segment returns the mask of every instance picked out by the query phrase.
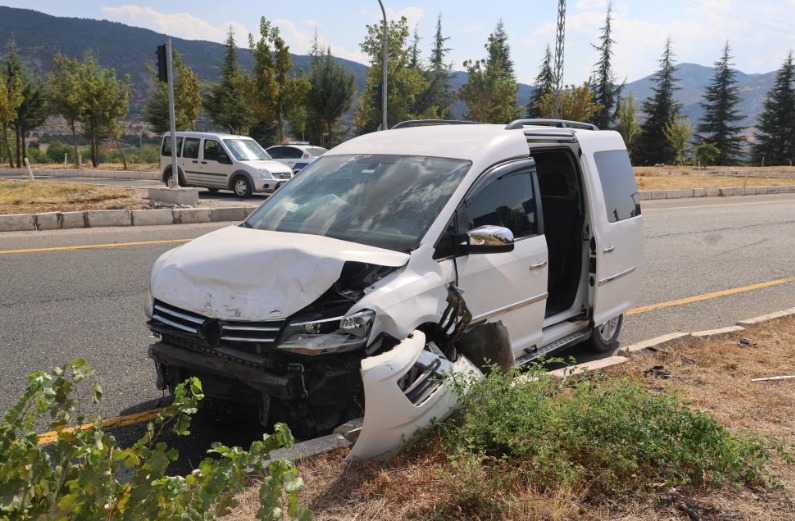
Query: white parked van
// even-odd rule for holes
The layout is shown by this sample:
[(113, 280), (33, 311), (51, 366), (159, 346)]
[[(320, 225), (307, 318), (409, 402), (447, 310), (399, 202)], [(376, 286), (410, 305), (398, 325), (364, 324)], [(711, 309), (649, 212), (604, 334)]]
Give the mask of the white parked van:
[(202, 378), (206, 395), (259, 407), (261, 421), (285, 421), (302, 435), (330, 432), (338, 424), (363, 415), (363, 428), (351, 456), (364, 457), (386, 454), (417, 429), (448, 413), (456, 399), (441, 375), (522, 364), (563, 347), (586, 341), (597, 352), (615, 348), (624, 312), (631, 307), (639, 291), (643, 267), (641, 204), (626, 148), (619, 133), (561, 121), (520, 120), (507, 126), (479, 124), (412, 126), (360, 136), (329, 151), (259, 207), (241, 225), (220, 229), (166, 253), (153, 266), (147, 312), (149, 329), (161, 338), (149, 348), (161, 389), (171, 388), (191, 374)]
[[(196, 132), (176, 132), (177, 162), (180, 186), (204, 187), (214, 191), (222, 189), (231, 190), (240, 197), (246, 197), (255, 192), (272, 193), (292, 177), (292, 170), (282, 163), (273, 160), (255, 140), (249, 137), (225, 134)], [(160, 169), (163, 182), (169, 186), (172, 174), (171, 133), (165, 133), (162, 138), (160, 160)]]

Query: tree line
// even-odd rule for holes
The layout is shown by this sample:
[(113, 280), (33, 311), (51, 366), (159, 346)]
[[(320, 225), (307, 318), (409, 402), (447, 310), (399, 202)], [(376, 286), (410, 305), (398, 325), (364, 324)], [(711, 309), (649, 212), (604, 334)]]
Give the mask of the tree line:
[[(750, 160), (756, 165), (787, 165), (795, 158), (795, 69), (791, 52), (779, 70), (756, 126), (752, 143), (747, 142), (738, 105), (740, 100), (730, 46), (726, 41), (702, 100), (703, 115), (694, 128), (673, 97), (679, 86), (671, 39), (667, 40), (656, 71), (651, 95), (638, 105), (632, 95), (623, 96), (624, 84), (617, 81), (612, 64), (616, 43), (612, 36), (612, 7), (610, 3), (594, 49), (598, 55), (590, 78), (581, 85), (567, 85), (557, 93), (551, 50), (547, 45), (527, 106), (517, 104), (518, 85), (504, 24), (500, 20), (484, 45), (485, 57), (464, 61), (468, 79), (455, 93), (452, 87), (452, 63), (448, 61), (450, 36), (444, 36), (440, 13), (427, 62), (423, 59), (417, 27), (412, 32), (405, 17), (390, 21), (387, 26), (388, 126), (410, 119), (451, 119), (451, 105), (459, 99), (466, 105), (465, 120), (502, 123), (521, 117), (550, 118), (559, 106), (561, 118), (592, 123), (621, 133), (637, 165), (684, 163), (687, 159), (705, 165), (733, 165)], [(289, 48), (274, 25), (262, 16), (258, 36), (248, 35), (248, 50), (254, 59), (251, 71), (245, 72), (237, 61), (238, 48), (230, 28), (225, 44), (225, 53), (217, 83), (203, 84), (177, 51), (173, 52), (176, 121), (178, 130), (193, 130), (202, 112), (215, 125), (231, 133), (250, 135), (265, 145), (291, 137), (330, 147), (349, 135), (374, 131), (381, 125), (381, 106), (370, 93), (380, 92), (383, 70), (383, 25), (370, 24), (360, 48), (369, 58), (365, 92), (360, 94), (351, 121), (341, 122), (356, 97), (353, 74), (335, 60), (329, 48), (322, 49), (316, 32), (308, 70), (294, 71)], [(129, 77), (118, 78), (114, 70), (100, 68), (90, 52), (80, 60), (57, 54), (52, 71), (42, 83), (22, 63), (11, 39), (0, 72), (0, 158), (21, 167), (26, 148), (26, 135), (55, 113), (63, 117), (72, 133), (76, 158), (78, 130), (88, 141), (92, 164), (98, 165), (100, 142), (111, 142), (124, 155), (119, 143), (122, 119), (127, 115), (130, 86)], [(144, 118), (156, 134), (168, 131), (167, 89), (149, 65), (153, 86), (144, 107)]]

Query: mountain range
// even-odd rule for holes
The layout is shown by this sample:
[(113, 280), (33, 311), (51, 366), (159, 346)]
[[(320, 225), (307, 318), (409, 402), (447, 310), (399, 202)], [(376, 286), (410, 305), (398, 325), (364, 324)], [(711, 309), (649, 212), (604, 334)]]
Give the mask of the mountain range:
[[(129, 118), (140, 119), (143, 105), (153, 81), (152, 76), (146, 71), (145, 64), (155, 66), (155, 47), (165, 42), (165, 35), (149, 30), (103, 20), (57, 17), (31, 10), (0, 6), (0, 45), (14, 37), (19, 55), (37, 75), (43, 76), (51, 70), (53, 57), (59, 52), (68, 56), (81, 58), (91, 49), (100, 66), (115, 69), (118, 75), (129, 74), (133, 90)], [(695, 128), (702, 112), (700, 105), (706, 86), (712, 81), (713, 68), (695, 64), (684, 63), (677, 65), (678, 88), (674, 98), (683, 106), (683, 114), (690, 119)], [(224, 54), (224, 46), (220, 43), (172, 38), (172, 46), (181, 53), (183, 59), (198, 75), (203, 82), (216, 82)], [(738, 109), (745, 117), (741, 124), (749, 126), (754, 125), (775, 78), (775, 72), (760, 74), (746, 74), (736, 70), (736, 77), (741, 99)], [(650, 95), (653, 87), (652, 77), (648, 76), (624, 85), (624, 95), (632, 93), (638, 106), (639, 114), (642, 101)], [(350, 60), (335, 58), (354, 74), (357, 92), (364, 92), (367, 66)], [(519, 105), (526, 105), (532, 90), (530, 85), (520, 83), (517, 98)], [(247, 49), (238, 49), (238, 61), (244, 69), (249, 70), (253, 60)], [(310, 61), (309, 56), (292, 54), (295, 69), (308, 69)], [(454, 71), (451, 84), (454, 89), (468, 81), (466, 72)], [(461, 116), (466, 107), (459, 101), (453, 107), (454, 114)]]

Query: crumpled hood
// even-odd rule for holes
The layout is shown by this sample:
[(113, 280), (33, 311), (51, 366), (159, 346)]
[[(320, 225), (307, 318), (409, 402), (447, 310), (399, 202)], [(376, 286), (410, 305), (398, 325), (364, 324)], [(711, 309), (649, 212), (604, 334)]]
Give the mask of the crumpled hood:
[(226, 227), (198, 238), (161, 256), (154, 264), (151, 279), (153, 296), (171, 305), (217, 319), (251, 321), (276, 320), (288, 317), (316, 300), (338, 280), (345, 262), (352, 261), (395, 267), (403, 266), (410, 259), (407, 254), (315, 235), (267, 231), (237, 227)]

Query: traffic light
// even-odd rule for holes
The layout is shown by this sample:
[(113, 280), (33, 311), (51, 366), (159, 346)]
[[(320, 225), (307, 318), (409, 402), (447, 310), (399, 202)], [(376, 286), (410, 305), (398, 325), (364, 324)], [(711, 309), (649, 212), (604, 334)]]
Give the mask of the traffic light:
[(168, 81), (167, 54), (166, 53), (166, 45), (157, 45), (157, 64), (158, 80), (164, 82)]
[(380, 112), (382, 109), (383, 97), (382, 86), (381, 84), (371, 85), (371, 92), (370, 97), (372, 106), (376, 111)]

